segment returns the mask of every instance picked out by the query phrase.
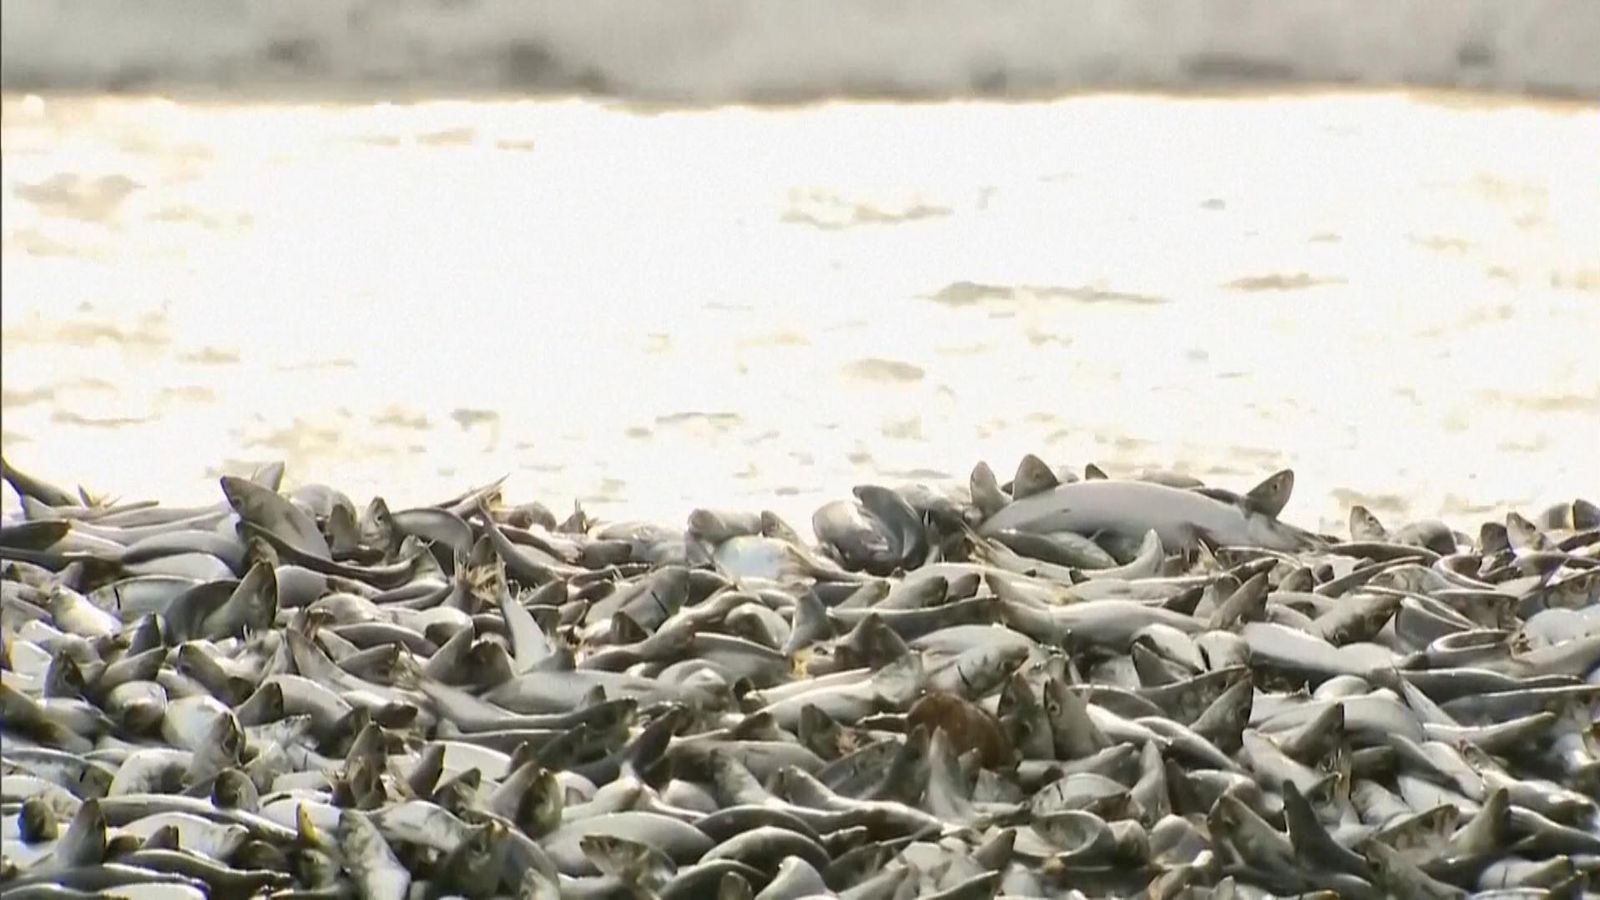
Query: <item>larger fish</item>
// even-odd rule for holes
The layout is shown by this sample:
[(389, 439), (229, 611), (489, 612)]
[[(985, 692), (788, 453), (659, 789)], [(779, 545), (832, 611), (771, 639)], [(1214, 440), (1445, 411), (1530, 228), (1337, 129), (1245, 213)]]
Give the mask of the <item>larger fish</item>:
[(1137, 540), (1153, 529), (1165, 547), (1172, 552), (1194, 548), (1201, 544), (1256, 547), (1290, 552), (1314, 549), (1325, 543), (1319, 536), (1281, 521), (1256, 506), (1218, 500), (1198, 492), (1143, 481), (1089, 480), (1062, 485), (1012, 502), (983, 521), (978, 530), (985, 537), (1009, 530), (1039, 533), (1067, 531), (1088, 535), (1109, 532)]

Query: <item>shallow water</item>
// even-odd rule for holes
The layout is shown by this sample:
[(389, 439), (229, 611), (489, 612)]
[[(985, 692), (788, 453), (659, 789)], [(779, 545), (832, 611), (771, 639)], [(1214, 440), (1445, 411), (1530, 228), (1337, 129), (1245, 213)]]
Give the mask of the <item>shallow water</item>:
[(1300, 487), (1285, 517), (1330, 528), (1358, 500), (1385, 517), (1474, 514), (1600, 493), (1600, 365), (1600, 117), (1593, 105), (1364, 93), (1199, 99), (1099, 95), (1035, 104), (860, 105), (644, 113), (587, 102), (457, 102), (408, 105), (232, 105), (128, 99), (4, 97), (0, 144), (4, 167), (0, 401), (7, 458), (40, 475), (126, 496), (210, 502), (218, 473), (281, 457), (296, 476), (403, 504), (434, 500), (507, 472), (510, 497), (678, 522), (693, 505), (767, 506), (803, 523), (817, 505), (864, 481), (960, 478), (982, 457), (1004, 474), (1022, 453), (1120, 472), (1161, 465), (1242, 489), (1279, 466), (1293, 465)]

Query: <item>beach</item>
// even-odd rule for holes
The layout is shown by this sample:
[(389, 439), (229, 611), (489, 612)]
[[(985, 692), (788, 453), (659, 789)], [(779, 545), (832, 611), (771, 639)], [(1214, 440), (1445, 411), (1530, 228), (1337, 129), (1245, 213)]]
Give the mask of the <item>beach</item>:
[(677, 2), (250, 0), (7, 0), (0, 15), (0, 890), (10, 897), (757, 900), (905, 898), (1576, 897), (1600, 887), (1600, 367), (1600, 85), (1593, 0), (1205, 0)]

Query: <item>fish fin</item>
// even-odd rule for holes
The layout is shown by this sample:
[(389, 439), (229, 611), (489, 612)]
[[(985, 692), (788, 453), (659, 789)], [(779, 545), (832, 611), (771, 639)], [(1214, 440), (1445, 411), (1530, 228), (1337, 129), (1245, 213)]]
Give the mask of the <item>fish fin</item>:
[(826, 608), (813, 590), (807, 589), (797, 597), (790, 636), (783, 650), (793, 658), (802, 651), (819, 641), (830, 639), (836, 635), (828, 617)]
[(1264, 614), (1268, 586), (1266, 573), (1258, 572), (1234, 588), (1227, 597), (1217, 602), (1207, 627), (1213, 629), (1231, 629), (1244, 622), (1259, 620)]
[(510, 634), (514, 660), (519, 673), (529, 671), (551, 653), (551, 645), (548, 637), (540, 627), (529, 610), (518, 599), (511, 596), (503, 579), (503, 570), (496, 569), (501, 576), (497, 580), (497, 604)]
[(424, 799), (431, 796), (443, 773), (443, 765), (445, 754), (445, 744), (433, 741), (423, 748), (417, 763), (402, 783), (415, 797)]
[(685, 706), (674, 704), (663, 713), (644, 725), (636, 737), (625, 751), (624, 769), (630, 769), (639, 777), (644, 777), (655, 764), (663, 760), (675, 734), (682, 730), (691, 718), (691, 711)]
[(764, 510), (760, 512), (761, 532), (764, 536), (776, 538), (796, 544), (803, 543), (795, 530), (775, 512), (768, 510)]
[(991, 467), (984, 461), (979, 461), (974, 467), (969, 476), (968, 487), (972, 502), (983, 519), (994, 515), (1011, 501), (1010, 497), (1003, 492)]
[(107, 822), (98, 799), (92, 798), (84, 801), (57, 842), (54, 853), (56, 862), (64, 867), (97, 866), (106, 860)]
[[(742, 587), (742, 583), (739, 576), (717, 560), (715, 552), (715, 545), (700, 536), (685, 534), (686, 549), (697, 550), (708, 568), (720, 575), (727, 580), (736, 588)], [(691, 560), (691, 565), (696, 561)]]
[(353, 508), (339, 503), (334, 506), (329, 515), (325, 525), (331, 552), (335, 559), (347, 559), (356, 554), (360, 547), (360, 534)]
[(572, 647), (568, 646), (564, 641), (555, 645), (550, 656), (543, 660), (535, 667), (534, 671), (550, 672), (562, 672), (576, 670), (576, 656)]
[(1224, 545), (1217, 537), (1206, 529), (1198, 525), (1191, 524), (1187, 527), (1193, 540), (1202, 553), (1215, 560), (1218, 550)]
[(282, 460), (259, 465), (248, 477), (249, 481), (275, 492), (280, 490), (284, 476), (286, 465)]
[(76, 489), (78, 497), (82, 500), (84, 506), (91, 509), (102, 509), (116, 505), (118, 498), (107, 496), (96, 496), (92, 494), (82, 485), (78, 485)]
[(1205, 592), (1205, 586), (1197, 585), (1173, 595), (1162, 602), (1162, 608), (1188, 616), (1193, 616)]
[(624, 611), (619, 610), (611, 616), (611, 641), (614, 645), (623, 646), (637, 644), (647, 639), (650, 635), (635, 620)]
[(1107, 480), (1110, 478), (1105, 471), (1096, 464), (1091, 462), (1085, 465), (1085, 480)]
[(574, 534), (583, 534), (587, 533), (593, 522), (581, 506), (581, 502), (575, 499), (573, 505), (573, 511), (568, 518), (558, 525), (556, 530), (563, 533)]
[(1029, 453), (1024, 455), (1020, 460), (1011, 484), (1010, 492), (1014, 499), (1022, 499), (1057, 487), (1060, 483), (1054, 472), (1038, 455)]
[(446, 574), (431, 550), (412, 534), (401, 541), (397, 556), (402, 559), (409, 558), (411, 564), (408, 579), (413, 582), (424, 580), (446, 580)]
[(327, 850), (331, 849), (332, 845), (327, 835), (322, 832), (315, 824), (305, 804), (296, 804), (296, 822), (299, 841), (306, 846), (317, 849)]

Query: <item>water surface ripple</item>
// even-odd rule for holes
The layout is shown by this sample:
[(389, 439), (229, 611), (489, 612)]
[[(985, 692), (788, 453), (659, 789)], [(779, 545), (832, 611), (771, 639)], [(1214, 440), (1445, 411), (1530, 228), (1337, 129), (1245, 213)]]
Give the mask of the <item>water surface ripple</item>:
[(296, 475), (406, 503), (434, 500), (506, 472), (510, 494), (562, 507), (579, 497), (593, 513), (679, 520), (693, 505), (770, 506), (798, 521), (857, 482), (960, 478), (982, 457), (1004, 472), (1029, 450), (1057, 463), (1098, 461), (1114, 472), (1161, 465), (1243, 489), (1277, 466), (1294, 465), (1301, 489), (1285, 516), (1328, 526), (1359, 500), (1383, 515), (1469, 515), (1600, 493), (1600, 365), (1600, 119), (1593, 106), (1382, 93), (1215, 98), (1092, 96), (1047, 103), (859, 104), (647, 114), (588, 102), (442, 102), (411, 105), (233, 105), (136, 99), (4, 97), (1, 131), (3, 450), (28, 471), (133, 497), (210, 500), (216, 475), (280, 457)]

